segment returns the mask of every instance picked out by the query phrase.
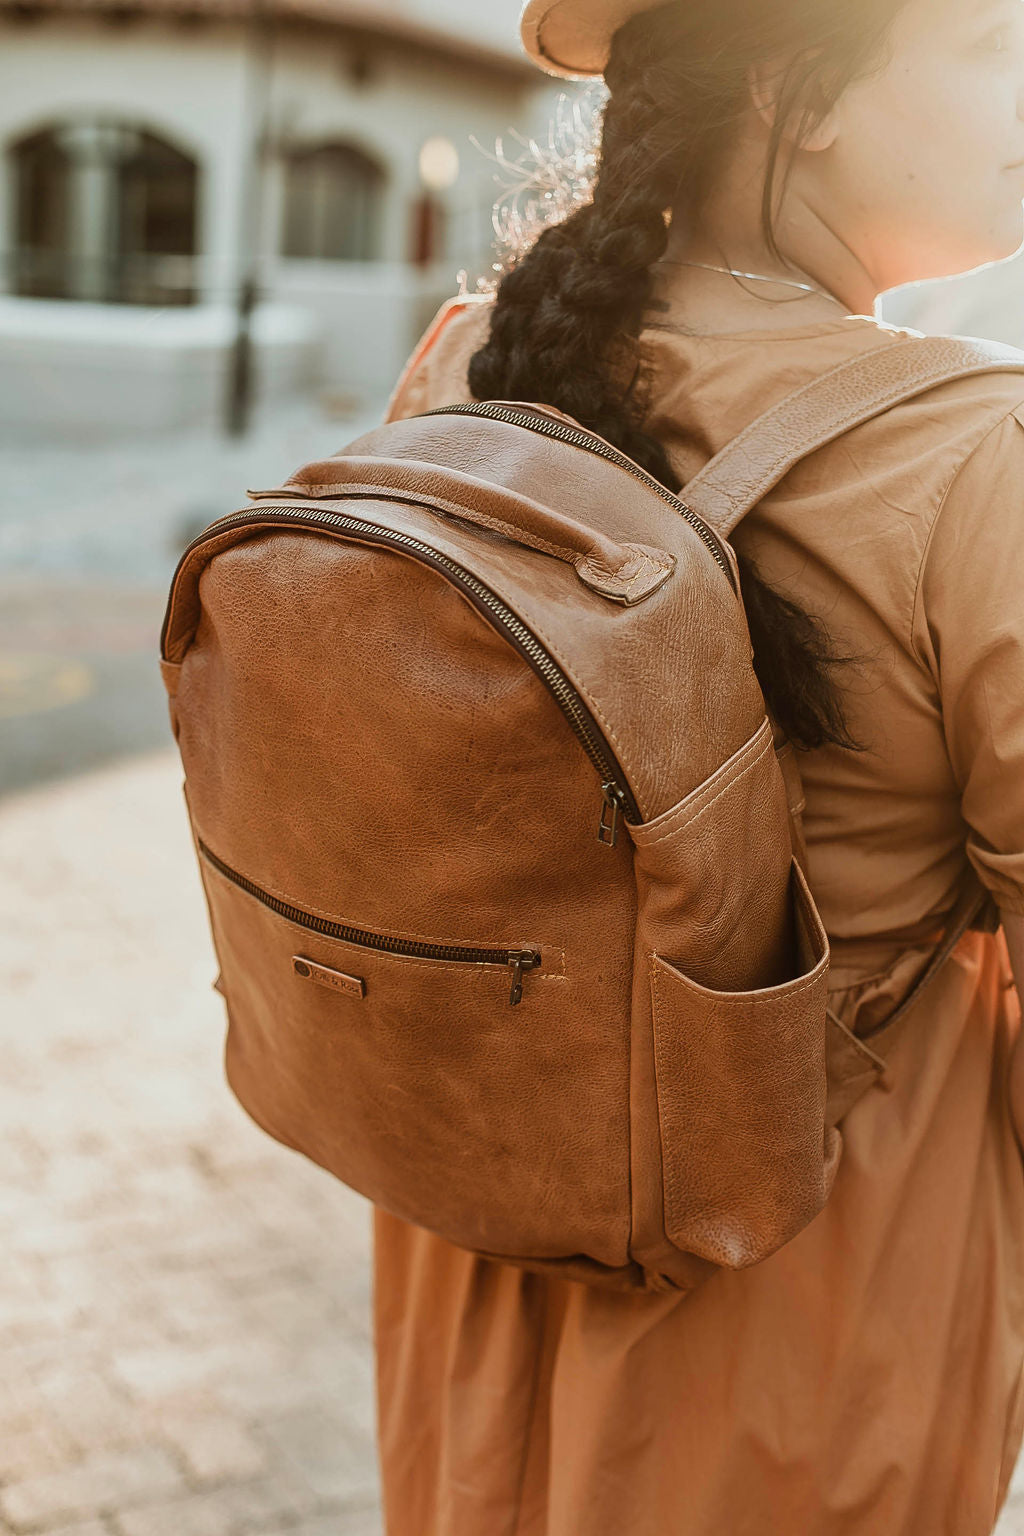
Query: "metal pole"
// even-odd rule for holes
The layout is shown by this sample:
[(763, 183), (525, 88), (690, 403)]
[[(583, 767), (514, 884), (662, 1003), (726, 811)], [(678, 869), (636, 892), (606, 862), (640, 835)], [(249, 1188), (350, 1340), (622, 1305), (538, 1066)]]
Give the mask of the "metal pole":
[(269, 144), (270, 100), (273, 40), (269, 0), (249, 0), (246, 47), (246, 78), (243, 161), (240, 170), (241, 188), (236, 275), (235, 329), (228, 361), (225, 427), (229, 436), (242, 436), (248, 428), (254, 390), (254, 360), (251, 329), (252, 315), (258, 301), (266, 158)]

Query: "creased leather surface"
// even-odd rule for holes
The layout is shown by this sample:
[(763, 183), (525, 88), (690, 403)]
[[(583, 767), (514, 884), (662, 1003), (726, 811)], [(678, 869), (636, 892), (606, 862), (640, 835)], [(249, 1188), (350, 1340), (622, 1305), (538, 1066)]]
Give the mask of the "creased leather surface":
[(579, 576), (590, 588), (629, 605), (643, 600), (671, 575), (676, 561), (666, 552), (614, 541), (599, 530), (576, 521), (522, 493), (508, 491), (475, 476), (427, 462), (347, 455), (307, 465), (282, 487), (249, 495), (271, 499), (296, 492), (305, 498), (366, 496), (374, 499), (383, 490), (499, 534), (505, 538), (542, 551), (573, 566)]
[[(499, 486), (513, 485), (533, 500), (554, 499), (564, 514), (582, 523), (598, 520), (609, 539), (655, 547), (675, 556), (678, 565), (669, 582), (636, 609), (609, 615), (605, 604), (575, 600), (561, 571), (546, 571), (539, 558), (522, 558), (494, 544), (445, 543), (445, 549), (461, 549), (485, 578), (500, 583), (503, 596), (551, 648), (615, 740), (620, 758), (646, 819), (661, 814), (702, 783), (757, 729), (765, 708), (750, 665), (751, 647), (742, 604), (694, 529), (675, 510), (619, 468), (589, 453), (500, 422), (479, 418), (419, 417), (391, 424), (353, 442), (346, 451), (361, 457), (374, 452), (421, 461), (434, 455)], [(701, 730), (679, 731), (679, 720), (701, 719)]]
[[(770, 989), (744, 993), (703, 989), (677, 967), (654, 953), (649, 960), (657, 1086), (661, 1121), (666, 1234), (711, 1261), (736, 1269), (761, 1260), (795, 1235), (823, 1207), (837, 1172), (841, 1145), (837, 1132), (825, 1128), (826, 1065), (823, 1014), (827, 994), (828, 944), (801, 872), (793, 861), (793, 896), (798, 937), (795, 976)], [(821, 1167), (817, 1187), (808, 1177), (808, 1168)], [(767, 1156), (764, 1126), (773, 1128)], [(729, 1157), (719, 1156), (722, 1144), (729, 1145)]]
[[(307, 498), (252, 509), (264, 521), (222, 525), (184, 562), (170, 601), (163, 661), (195, 834), (249, 889), (200, 857), (229, 1015), (226, 1064), (233, 1090), (257, 1122), (392, 1212), (466, 1247), (620, 1286), (691, 1290), (719, 1265), (750, 1265), (804, 1225), (827, 1197), (840, 1142), (826, 1123), (825, 941), (792, 854), (792, 798), (751, 665), (747, 623), (730, 581), (695, 529), (655, 492), (592, 454), (498, 421), (441, 418), (395, 423), (352, 446), (351, 476), (332, 459), (299, 470), (291, 489), (325, 492), (308, 506), (345, 521), (294, 526)], [(636, 797), (642, 818), (609, 849), (598, 841), (602, 781), (550, 688), (480, 597), (483, 590), (504, 602), (579, 690), (593, 726)], [(674, 568), (656, 591), (627, 607), (580, 583), (575, 557), (616, 565), (619, 548), (665, 552)], [(540, 953), (512, 1008), (508, 965), (394, 953), (405, 943)], [(324, 931), (325, 923), (379, 935), (390, 953)], [(297, 957), (348, 986), (313, 986), (294, 965)], [(364, 494), (374, 453), (387, 462), (378, 495)], [(438, 507), (429, 504), (429, 458), (452, 466), (437, 478)], [(452, 487), (471, 516), (451, 515)]]
[[(433, 1223), (469, 1247), (543, 1257), (584, 1251), (608, 1266), (627, 1264), (629, 990), (635, 898), (628, 838), (612, 851), (596, 841), (601, 802), (596, 774), (548, 692), (520, 657), (443, 578), (397, 554), (308, 534), (274, 533), (227, 548), (202, 573), (200, 623), (178, 671), (176, 707), (193, 825), (220, 858), (279, 899), (334, 921), (415, 941), (476, 946), (540, 946), (544, 965), (524, 978), (523, 1003), (510, 1008), (508, 970), (380, 956), (300, 929), (268, 910), (202, 862), (229, 1009), (228, 1065), (233, 1088), (256, 1120), (388, 1209)], [(364, 999), (301, 984), (290, 963), (294, 953), (366, 980)], [(580, 892), (586, 892), (591, 918), (580, 922)]]
[(789, 837), (789, 800), (776, 755), (771, 723), (766, 716), (756, 734), (699, 790), (654, 822), (633, 829), (639, 902), (633, 997), (634, 1248), (651, 1270), (667, 1264), (663, 1232), (709, 1261), (740, 1266), (764, 1257), (809, 1220), (826, 1199), (838, 1160), (838, 1142), (825, 1130), (827, 942), (803, 878), (795, 868)]

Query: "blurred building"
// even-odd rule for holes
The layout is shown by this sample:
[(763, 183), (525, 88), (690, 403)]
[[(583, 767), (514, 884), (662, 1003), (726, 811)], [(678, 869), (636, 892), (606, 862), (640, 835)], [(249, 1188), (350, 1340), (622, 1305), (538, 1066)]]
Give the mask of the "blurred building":
[(250, 325), (260, 391), (271, 397), (313, 385), (356, 403), (381, 398), (423, 325), (465, 266), (472, 282), (491, 262), (491, 208), (497, 192), (493, 166), (469, 138), (490, 149), (508, 130), (541, 131), (557, 95), (519, 51), (513, 0), (220, 0), (0, 0), (0, 253), (0, 428), (90, 433), (180, 426), (221, 412), (240, 287), (248, 278), (259, 297)]

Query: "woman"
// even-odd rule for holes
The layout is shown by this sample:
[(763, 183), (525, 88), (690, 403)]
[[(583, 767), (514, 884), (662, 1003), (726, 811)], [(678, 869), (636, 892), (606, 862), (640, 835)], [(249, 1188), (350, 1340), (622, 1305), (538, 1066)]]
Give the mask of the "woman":
[[(861, 1032), (897, 1004), (973, 866), (1002, 909), (1002, 933), (969, 932), (891, 1054), (890, 1091), (871, 1091), (843, 1120), (844, 1156), (827, 1208), (794, 1240), (754, 1269), (719, 1273), (691, 1296), (614, 1294), (486, 1261), (377, 1211), (375, 1296), (382, 1465), (388, 1536), (981, 1536), (994, 1527), (1024, 1431), (1024, 1165), (1024, 1074), (1013, 1052), (1021, 1020), (1014, 982), (1024, 971), (1024, 381), (1011, 371), (949, 383), (851, 433), (798, 468), (736, 532), (759, 677), (770, 706), (801, 750), (810, 879), (833, 942), (832, 1007)], [(812, 376), (861, 351), (911, 344), (914, 335), (873, 317), (882, 290), (1009, 257), (1021, 244), (1024, 185), (1024, 13), (1014, 0), (597, 0), (531, 0), (523, 20), (528, 49), (547, 69), (605, 74), (610, 91), (593, 200), (540, 237), (490, 296), (449, 306), (412, 360), (390, 406), (393, 418), (473, 397), (547, 401), (599, 432), (677, 489), (763, 409)]]

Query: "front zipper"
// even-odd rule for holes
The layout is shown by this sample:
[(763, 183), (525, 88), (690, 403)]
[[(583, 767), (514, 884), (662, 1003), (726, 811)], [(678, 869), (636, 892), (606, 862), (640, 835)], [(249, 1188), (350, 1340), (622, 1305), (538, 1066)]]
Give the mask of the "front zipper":
[[(177, 579), (193, 552), (234, 526), (272, 521), (332, 527), (366, 540), (402, 549), (438, 569), (460, 585), (477, 609), (510, 639), (548, 688), (599, 774), (603, 799), (598, 841), (614, 849), (618, 838), (618, 812), (635, 824), (643, 819), (626, 777), (596, 725), (584, 700), (554, 659), (523, 622), (493, 591), (471, 572), (421, 540), (350, 515), (312, 507), (277, 506), (258, 509), (246, 509), (219, 519), (189, 544), (178, 563), (161, 637), (162, 652), (166, 656), (167, 631)], [(366, 502), (366, 491), (351, 493), (351, 498)], [(345, 499), (344, 493), (333, 493), (331, 500)], [(381, 499), (401, 501), (401, 496), (389, 495)], [(608, 808), (614, 806), (616, 811), (609, 821)]]
[(499, 420), (569, 444), (599, 456), (625, 470), (652, 490), (690, 523), (727, 577), (735, 592), (736, 585), (732, 568), (719, 536), (693, 509), (634, 461), (622, 453), (598, 435), (580, 427), (572, 427), (530, 410), (528, 406), (513, 411), (509, 407), (488, 402), (442, 406), (420, 414), (427, 416), (464, 415)]
[(542, 955), (535, 947), (505, 948), (489, 948), (435, 944), (399, 938), (342, 924), (290, 904), (273, 895), (225, 863), (197, 836), (197, 843), (201, 853), (222, 875), (237, 887), (286, 920), (321, 935), (367, 949), (401, 956), (467, 964), (503, 966), (510, 971), (510, 1005), (515, 1006), (523, 999), (523, 973), (541, 967)]

